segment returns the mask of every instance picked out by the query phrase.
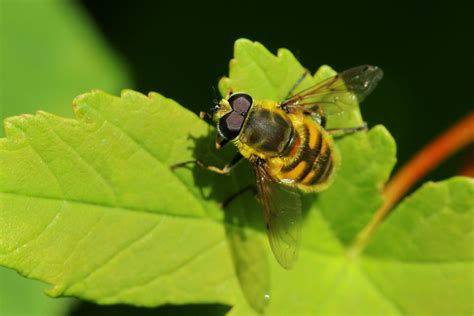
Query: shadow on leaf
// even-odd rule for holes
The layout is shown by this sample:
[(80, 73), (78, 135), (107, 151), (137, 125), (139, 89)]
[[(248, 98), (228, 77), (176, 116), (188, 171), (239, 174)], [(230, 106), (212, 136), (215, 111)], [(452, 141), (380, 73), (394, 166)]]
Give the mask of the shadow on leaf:
[[(221, 205), (226, 201), (230, 201), (223, 209), (226, 235), (234, 266), (242, 291), (248, 302), (256, 311), (263, 312), (267, 303), (265, 297), (269, 294), (270, 286), (270, 277), (268, 261), (268, 254), (269, 248), (266, 243), (261, 207), (256, 199), (255, 190), (249, 190), (236, 194), (244, 188), (256, 186), (253, 172), (248, 161), (242, 160), (231, 172), (229, 176), (219, 174), (206, 170), (195, 164), (190, 164), (185, 167), (191, 171), (194, 184), (199, 190), (204, 200), (213, 200)], [(231, 145), (226, 146), (219, 152), (215, 147), (215, 130), (210, 129), (209, 136), (192, 138), (193, 148), (193, 159), (198, 159), (207, 165), (211, 165), (221, 168), (234, 156), (238, 149)]]
[(127, 316), (154, 316), (158, 315), (163, 316), (186, 315), (205, 315), (218, 316), (225, 315), (231, 308), (230, 306), (215, 304), (201, 304), (179, 305), (166, 305), (155, 308), (149, 308), (124, 305), (99, 305), (88, 302), (80, 302), (71, 308), (67, 315), (70, 316)]
[[(271, 252), (264, 227), (262, 208), (256, 197), (255, 177), (249, 162), (245, 160), (237, 165), (231, 172), (229, 176), (222, 175), (206, 170), (195, 164), (186, 166), (192, 173), (194, 184), (198, 188), (204, 199), (213, 200), (221, 205), (231, 197), (232, 198), (223, 211), (227, 239), (235, 269), (242, 291), (250, 306), (259, 312), (264, 312), (267, 305), (271, 289), (269, 260)], [(210, 133), (206, 137), (193, 138), (193, 158), (201, 161), (207, 165), (211, 165), (221, 168), (231, 160), (237, 149), (230, 144), (220, 151), (216, 150), (214, 140), (215, 130), (210, 128)], [(307, 214), (311, 204), (306, 197), (303, 204), (303, 215)], [(247, 187), (254, 187), (254, 190), (247, 190), (239, 194), (235, 194)]]

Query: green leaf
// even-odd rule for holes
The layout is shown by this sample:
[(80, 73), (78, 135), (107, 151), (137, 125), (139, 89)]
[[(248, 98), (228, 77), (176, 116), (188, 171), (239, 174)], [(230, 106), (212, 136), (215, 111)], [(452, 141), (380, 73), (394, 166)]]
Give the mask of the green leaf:
[[(295, 270), (288, 273), (282, 272), (272, 279), (273, 283), (277, 282), (282, 286), (274, 289), (273, 298), (276, 305), (270, 304), (268, 314), (302, 313), (330, 315), (360, 314), (365, 315), (401, 315), (405, 314), (420, 315), (466, 315), (472, 313), (473, 273), (473, 238), (472, 233), (474, 205), (472, 198), (474, 191), (474, 182), (469, 178), (454, 178), (444, 182), (427, 184), (402, 203), (382, 225), (366, 251), (355, 257), (346, 252), (339, 255), (324, 254), (313, 248), (306, 247)], [(307, 222), (305, 227), (313, 235), (318, 226)], [(452, 244), (454, 249), (444, 252), (448, 243)], [(431, 223), (444, 222), (440, 227)], [(425, 213), (416, 217), (415, 213)], [(418, 255), (410, 257), (410, 252)]]
[[(72, 96), (94, 88), (99, 88), (118, 92), (121, 87), (130, 86), (124, 66), (111, 49), (108, 48), (86, 13), (78, 3), (69, 1), (2, 1), (0, 22), (1, 38), (0, 117), (1, 122), (5, 117), (26, 113), (34, 113), (38, 108), (62, 115), (71, 115), (70, 104)], [(0, 268), (0, 315), (63, 315), (73, 300), (69, 299), (53, 299), (40, 292), (45, 283), (28, 281), (13, 271)], [(0, 132), (3, 137), (3, 127)], [(0, 167), (0, 174), (4, 168)]]
[(0, 119), (25, 113), (33, 113), (39, 109), (62, 115), (70, 115), (70, 102), (72, 97), (92, 89), (102, 89), (118, 93), (123, 86), (131, 86), (124, 65), (105, 43), (80, 5), (76, 2), (47, 0), (49, 1), (2, 1), (2, 17), (0, 21), (2, 44), (0, 87), (1, 95)]
[(380, 287), (387, 298), (393, 298), (401, 311), (408, 311), (413, 314), (452, 315), (465, 315), (472, 314), (474, 309), (474, 236), (473, 231), (474, 199), (474, 180), (469, 178), (456, 177), (440, 183), (428, 183), (398, 206), (388, 220), (380, 228), (366, 251), (366, 259), (363, 264), (368, 276), (376, 286)]
[[(28, 277), (40, 279), (54, 286), (47, 292), (51, 295), (73, 295), (103, 303), (123, 303), (152, 306), (168, 303), (221, 303), (235, 306), (230, 313), (236, 315), (247, 315), (259, 311), (274, 315), (303, 314), (333, 315), (350, 314), (370, 315), (431, 314), (472, 314), (473, 267), (472, 239), (474, 182), (469, 178), (455, 178), (436, 184), (427, 184), (400, 204), (372, 237), (366, 249), (358, 253), (351, 252), (353, 239), (365, 225), (382, 202), (380, 191), (395, 162), (395, 143), (383, 126), (338, 139), (336, 143), (341, 155), (341, 166), (332, 187), (319, 195), (305, 194), (301, 255), (295, 267), (291, 272), (281, 268), (271, 254), (264, 231), (259, 206), (250, 193), (240, 196), (224, 211), (218, 205), (237, 190), (254, 181), (248, 164), (240, 164), (230, 178), (208, 173), (198, 168), (180, 169), (173, 173), (168, 168), (174, 163), (196, 158), (221, 166), (235, 149), (230, 148), (219, 157), (212, 144), (215, 130), (173, 101), (156, 94), (146, 96), (127, 90), (118, 98), (96, 91), (79, 97), (74, 101), (77, 120), (64, 119), (45, 113), (6, 120), (7, 138), (0, 142), (2, 212), (0, 224), (0, 264), (16, 269)], [(238, 39), (235, 46), (235, 59), (231, 61), (230, 78), (220, 81), (221, 92), (242, 90), (259, 97), (281, 100), (304, 70), (291, 53), (282, 49), (276, 58), (260, 44)], [(334, 118), (333, 123), (349, 124), (361, 119), (356, 111), (345, 118)], [(314, 76), (319, 79), (333, 73), (329, 67), (323, 67)], [(307, 78), (303, 84), (310, 85), (317, 79)]]
[[(5, 120), (7, 139), (2, 139), (0, 156), (3, 169), (0, 178), (2, 198), (0, 261), (5, 265), (17, 269), (27, 276), (40, 279), (55, 286), (47, 291), (51, 295), (74, 295), (104, 303), (126, 303), (151, 306), (167, 303), (212, 302), (233, 303), (234, 293), (239, 293), (222, 223), (223, 214), (215, 201), (204, 199), (209, 190), (192, 185), (193, 177), (189, 174), (178, 177), (169, 170), (171, 163), (180, 159), (190, 159), (194, 139), (207, 134), (208, 126), (173, 101), (156, 94), (147, 97), (133, 91), (125, 91), (120, 99), (96, 91), (79, 97), (75, 100), (75, 110), (78, 120), (64, 119), (45, 113), (16, 117)], [(192, 133), (177, 126), (193, 126)], [(216, 284), (204, 288), (203, 284)]]

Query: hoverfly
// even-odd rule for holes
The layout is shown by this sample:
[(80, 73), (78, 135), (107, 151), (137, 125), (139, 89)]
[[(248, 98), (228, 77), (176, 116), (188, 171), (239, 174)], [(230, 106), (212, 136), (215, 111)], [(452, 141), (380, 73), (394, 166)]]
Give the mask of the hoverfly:
[[(289, 92), (289, 97), (281, 102), (266, 100), (253, 100), (251, 96), (243, 92), (231, 93), (212, 109), (212, 114), (201, 112), (199, 117), (213, 120), (217, 125), (216, 149), (219, 149), (230, 141), (239, 149), (233, 160), (221, 169), (214, 166), (209, 166), (198, 160), (187, 161), (172, 166), (173, 169), (192, 163), (217, 173), (226, 174), (244, 157), (253, 164), (260, 201), (263, 207), (265, 223), (271, 247), (278, 262), (287, 270), (292, 267), (298, 255), (301, 220), (301, 204), (298, 190), (305, 192), (318, 192), (328, 187), (332, 181), (339, 159), (330, 134), (334, 132), (345, 134), (367, 129), (366, 125), (337, 129), (325, 129), (327, 116), (353, 109), (355, 101), (361, 102), (372, 91), (383, 76), (382, 70), (375, 66), (363, 65), (342, 72), (293, 95)], [(306, 71), (291, 90), (294, 90), (307, 73)]]

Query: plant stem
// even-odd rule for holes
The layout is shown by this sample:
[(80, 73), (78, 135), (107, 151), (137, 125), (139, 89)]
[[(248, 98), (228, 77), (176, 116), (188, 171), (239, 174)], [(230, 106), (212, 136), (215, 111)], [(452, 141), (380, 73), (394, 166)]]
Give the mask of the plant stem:
[(350, 256), (358, 255), (365, 247), (373, 234), (382, 221), (389, 213), (396, 204), (411, 188), (415, 184), (430, 171), (436, 167), (447, 158), (464, 147), (474, 142), (474, 112), (472, 112), (438, 137), (419, 152), (394, 175), (385, 187), (383, 204), (375, 213), (371, 220), (356, 236), (354, 244), (350, 247), (349, 252)]

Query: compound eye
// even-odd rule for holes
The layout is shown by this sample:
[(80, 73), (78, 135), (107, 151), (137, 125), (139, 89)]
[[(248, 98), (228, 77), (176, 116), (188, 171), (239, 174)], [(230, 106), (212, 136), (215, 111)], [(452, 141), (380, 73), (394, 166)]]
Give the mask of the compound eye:
[(240, 113), (234, 112), (230, 112), (221, 118), (218, 123), (218, 129), (221, 135), (226, 139), (230, 140), (235, 139), (238, 135), (243, 125), (245, 119)]
[(247, 113), (251, 106), (253, 102), (252, 98), (247, 94), (242, 93), (238, 93), (233, 95), (228, 99), (228, 101), (234, 111), (241, 113)]

